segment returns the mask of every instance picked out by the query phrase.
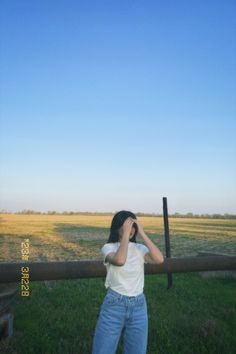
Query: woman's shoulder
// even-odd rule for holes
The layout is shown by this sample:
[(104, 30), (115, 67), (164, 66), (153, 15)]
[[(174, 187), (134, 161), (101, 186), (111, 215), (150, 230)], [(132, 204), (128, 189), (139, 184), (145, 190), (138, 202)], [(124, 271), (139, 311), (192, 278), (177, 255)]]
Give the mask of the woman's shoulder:
[(102, 247), (102, 249), (111, 249), (112, 250), (117, 248), (118, 246), (118, 242), (108, 242), (110, 243), (105, 243)]
[(108, 242), (104, 244), (104, 246), (107, 245), (116, 245), (120, 242)]
[(146, 245), (145, 245), (141, 243), (137, 243), (136, 241), (135, 245), (137, 249), (144, 253), (148, 252), (149, 251)]
[(138, 248), (142, 247), (144, 245), (138, 242), (133, 242), (134, 245)]

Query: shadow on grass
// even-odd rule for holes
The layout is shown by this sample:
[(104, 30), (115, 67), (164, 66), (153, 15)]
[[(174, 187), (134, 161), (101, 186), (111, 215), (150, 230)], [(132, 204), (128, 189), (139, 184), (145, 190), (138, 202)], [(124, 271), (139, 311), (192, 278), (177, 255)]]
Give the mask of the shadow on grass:
[(59, 224), (53, 229), (53, 233), (48, 233), (47, 231), (32, 235), (27, 234), (25, 235), (14, 235), (0, 234), (0, 246), (2, 250), (0, 257), (0, 262), (21, 262), (21, 243), (25, 238), (29, 238), (29, 261), (54, 261), (89, 259), (100, 259), (99, 251), (102, 246), (108, 240), (108, 229), (88, 226), (89, 227), (77, 225)]
[(80, 239), (87, 240), (99, 240), (103, 241), (108, 239), (109, 235), (109, 228), (106, 228), (97, 226), (91, 227), (93, 226), (86, 226), (78, 224), (71, 224), (61, 223), (59, 224), (57, 223), (54, 229), (55, 232), (58, 233), (63, 236), (67, 239), (80, 240)]

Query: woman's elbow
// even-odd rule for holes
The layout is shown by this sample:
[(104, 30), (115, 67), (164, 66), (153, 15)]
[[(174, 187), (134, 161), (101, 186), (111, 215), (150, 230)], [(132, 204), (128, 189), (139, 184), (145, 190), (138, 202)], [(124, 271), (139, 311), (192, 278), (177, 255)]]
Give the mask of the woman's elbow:
[(116, 265), (119, 266), (123, 266), (125, 264), (125, 260), (119, 258), (117, 259), (116, 260)]
[(122, 266), (126, 263), (122, 261), (117, 261), (117, 266)]
[(164, 263), (164, 259), (165, 260), (163, 256), (160, 258), (159, 257), (157, 264), (159, 264), (159, 265)]

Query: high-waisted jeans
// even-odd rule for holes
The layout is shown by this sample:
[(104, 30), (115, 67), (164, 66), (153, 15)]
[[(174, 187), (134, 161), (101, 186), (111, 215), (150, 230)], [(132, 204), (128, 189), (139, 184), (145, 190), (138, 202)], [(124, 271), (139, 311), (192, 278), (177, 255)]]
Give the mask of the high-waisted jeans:
[(132, 297), (120, 294), (109, 287), (107, 293), (104, 299), (97, 322), (93, 340), (92, 354), (115, 354), (116, 352), (120, 337), (123, 329), (123, 343), (122, 354), (146, 354), (147, 349), (148, 329), (148, 322), (146, 296), (143, 293)]

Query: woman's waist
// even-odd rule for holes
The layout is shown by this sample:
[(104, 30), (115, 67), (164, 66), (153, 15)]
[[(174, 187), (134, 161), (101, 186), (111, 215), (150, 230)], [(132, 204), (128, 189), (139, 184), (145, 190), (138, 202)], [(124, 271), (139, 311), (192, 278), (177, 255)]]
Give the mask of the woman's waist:
[(140, 298), (144, 296), (144, 293), (142, 292), (137, 293), (139, 294), (131, 295), (119, 292), (115, 290), (110, 287), (108, 287), (107, 291), (107, 295), (109, 293), (111, 293), (116, 296), (122, 298), (122, 297), (124, 298), (133, 299)]

